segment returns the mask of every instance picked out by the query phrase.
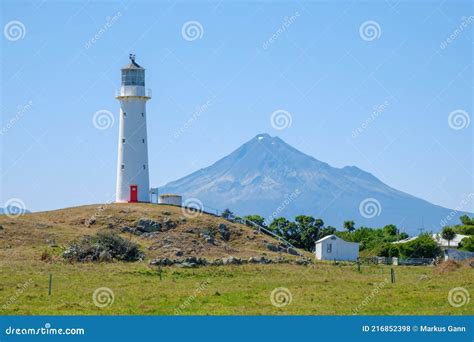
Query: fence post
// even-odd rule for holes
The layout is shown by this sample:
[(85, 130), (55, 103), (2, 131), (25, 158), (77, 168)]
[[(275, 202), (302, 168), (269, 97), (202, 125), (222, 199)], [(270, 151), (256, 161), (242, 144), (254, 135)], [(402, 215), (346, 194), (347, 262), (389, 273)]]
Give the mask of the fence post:
[(52, 273), (50, 273), (49, 278), (49, 284), (48, 295), (51, 296), (52, 290)]
[(391, 283), (395, 283), (395, 272), (393, 268), (389, 269), (391, 270)]
[(357, 262), (358, 270), (359, 274), (361, 271), (361, 267), (359, 259)]

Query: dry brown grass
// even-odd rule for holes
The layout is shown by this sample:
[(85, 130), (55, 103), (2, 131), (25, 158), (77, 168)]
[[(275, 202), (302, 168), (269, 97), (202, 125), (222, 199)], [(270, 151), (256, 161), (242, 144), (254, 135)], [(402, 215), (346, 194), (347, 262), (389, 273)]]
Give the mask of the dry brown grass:
[[(4, 215), (0, 216), (0, 223), (4, 228), (0, 233), (0, 259), (17, 260), (37, 260), (41, 259), (50, 262), (61, 252), (68, 243), (85, 235), (92, 235), (101, 230), (117, 232), (122, 236), (138, 243), (144, 251), (148, 259), (163, 257), (176, 258), (176, 251), (181, 250), (184, 254), (178, 258), (192, 256), (201, 257), (211, 259), (233, 256), (243, 258), (248, 258), (252, 256), (265, 256), (269, 258), (276, 258), (282, 256), (290, 259), (294, 257), (286, 253), (277, 253), (269, 251), (266, 247), (266, 243), (279, 244), (270, 236), (258, 233), (253, 229), (244, 225), (229, 222), (213, 215), (203, 214), (193, 218), (186, 217), (179, 207), (164, 205), (142, 204), (107, 204), (105, 205), (91, 205), (23, 215), (16, 218), (10, 218)], [(123, 226), (134, 226), (140, 218), (146, 218), (161, 222), (165, 220), (171, 220), (177, 224), (176, 228), (163, 232), (158, 233), (155, 238), (144, 238), (131, 234), (119, 232)], [(198, 234), (204, 230), (211, 228), (216, 229), (220, 223), (224, 223), (231, 230), (231, 237), (228, 242), (216, 237), (215, 244), (208, 243)]]

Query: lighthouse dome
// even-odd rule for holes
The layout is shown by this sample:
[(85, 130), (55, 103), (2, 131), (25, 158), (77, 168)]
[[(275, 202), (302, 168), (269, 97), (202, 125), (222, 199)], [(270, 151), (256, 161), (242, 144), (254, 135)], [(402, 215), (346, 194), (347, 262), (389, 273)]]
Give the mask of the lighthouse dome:
[(130, 54), (129, 59), (130, 57), (130, 63), (121, 69), (122, 77), (122, 86), (145, 86), (145, 69), (138, 64), (135, 60), (135, 55)]

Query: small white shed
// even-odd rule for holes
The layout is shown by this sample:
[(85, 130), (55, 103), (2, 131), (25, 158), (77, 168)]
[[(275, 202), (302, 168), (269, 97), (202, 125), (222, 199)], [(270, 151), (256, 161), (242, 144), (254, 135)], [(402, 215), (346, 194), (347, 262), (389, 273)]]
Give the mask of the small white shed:
[(158, 201), (159, 204), (167, 204), (179, 206), (182, 206), (182, 196), (181, 196), (174, 194), (162, 194), (164, 195), (160, 195)]
[(315, 253), (316, 259), (321, 260), (328, 260), (351, 261), (357, 261), (359, 253), (359, 243), (348, 242), (340, 238), (335, 235), (329, 235), (315, 242)]

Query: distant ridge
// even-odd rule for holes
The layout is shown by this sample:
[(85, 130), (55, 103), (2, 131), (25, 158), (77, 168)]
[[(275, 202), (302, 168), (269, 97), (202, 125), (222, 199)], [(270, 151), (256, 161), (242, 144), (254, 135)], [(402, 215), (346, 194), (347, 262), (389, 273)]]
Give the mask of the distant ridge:
[(199, 170), (189, 175), (160, 187), (160, 192), (181, 194), (185, 198), (197, 198), (208, 206), (222, 209), (229, 208), (240, 215), (259, 214), (263, 216), (269, 221), (274, 217), (282, 216), (292, 219), (297, 215), (304, 214), (322, 218), (326, 224), (341, 228), (344, 220), (354, 220), (357, 226), (379, 227), (388, 224), (395, 224), (411, 235), (418, 234), (420, 229), (436, 232), (442, 228), (441, 222), (450, 216), (452, 222), (457, 222), (456, 218), (464, 214), (433, 204), (390, 187), (371, 174), (354, 166), (336, 168), (305, 154), (289, 145), (278, 137), (272, 137), (267, 134), (259, 134), (228, 155), (208, 167)]

